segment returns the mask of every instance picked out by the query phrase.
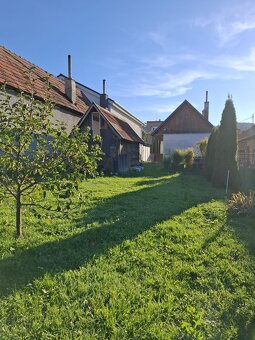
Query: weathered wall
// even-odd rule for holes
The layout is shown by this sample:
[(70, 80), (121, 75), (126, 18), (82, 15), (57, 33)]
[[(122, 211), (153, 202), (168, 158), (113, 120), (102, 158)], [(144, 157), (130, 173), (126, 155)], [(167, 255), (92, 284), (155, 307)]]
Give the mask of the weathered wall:
[(54, 113), (54, 119), (57, 120), (63, 121), (67, 126), (67, 133), (70, 133), (73, 127), (78, 123), (82, 116), (81, 115), (77, 115), (63, 108), (57, 107), (55, 107), (53, 111)]
[[(73, 112), (64, 108), (58, 107), (56, 106), (53, 111), (54, 115), (53, 120), (59, 120), (64, 122), (67, 126), (67, 132), (70, 133), (72, 129), (78, 122), (81, 118), (82, 115), (76, 114)], [(8, 89), (8, 93), (11, 97), (10, 101), (13, 105), (17, 100), (18, 93), (16, 91)]]

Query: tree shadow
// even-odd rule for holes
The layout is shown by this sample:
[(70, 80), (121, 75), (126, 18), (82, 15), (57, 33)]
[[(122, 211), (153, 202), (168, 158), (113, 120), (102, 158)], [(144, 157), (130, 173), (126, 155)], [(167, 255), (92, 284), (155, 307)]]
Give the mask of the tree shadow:
[(255, 212), (253, 212), (253, 214), (245, 216), (234, 216), (230, 214), (229, 214), (227, 219), (229, 224), (230, 225), (231, 225), (235, 233), (237, 238), (246, 245), (246, 247), (251, 255), (255, 258)]
[(191, 175), (187, 176), (174, 176), (176, 177), (162, 179), (158, 182), (152, 181), (151, 186), (137, 191), (125, 193), (106, 199), (83, 213), (75, 220), (71, 221), (72, 227), (83, 228), (82, 232), (66, 239), (58, 240), (47, 242), (39, 246), (22, 251), (18, 254), (0, 261), (0, 295), (4, 296), (9, 294), (14, 290), (20, 289), (35, 279), (42, 277), (45, 273), (54, 274), (70, 270), (76, 269), (84, 265), (89, 261), (103, 254), (109, 249), (114, 246), (120, 244), (125, 240), (130, 240), (157, 224), (193, 206), (210, 200), (214, 192), (206, 187), (200, 190), (197, 189), (201, 181), (201, 177)]

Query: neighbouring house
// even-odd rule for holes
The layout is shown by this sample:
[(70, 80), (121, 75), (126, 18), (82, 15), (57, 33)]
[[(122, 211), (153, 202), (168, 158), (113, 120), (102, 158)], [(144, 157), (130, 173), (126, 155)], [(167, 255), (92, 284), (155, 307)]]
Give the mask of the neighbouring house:
[(155, 161), (160, 161), (164, 158), (168, 158), (175, 149), (185, 149), (189, 147), (193, 147), (197, 155), (199, 155), (199, 149), (197, 145), (197, 142), (204, 138), (208, 138), (212, 130), (213, 126), (209, 121), (209, 110), (208, 93), (206, 90), (206, 100), (204, 103), (204, 108), (202, 114), (186, 100), (181, 103), (172, 114), (169, 115), (152, 133), (153, 140), (152, 151)]
[[(141, 138), (145, 127), (145, 124), (137, 118), (126, 109), (118, 103), (112, 99), (107, 96), (106, 91), (106, 82), (107, 81), (103, 80), (103, 85), (102, 94), (76, 81), (77, 88), (81, 90), (84, 94), (90, 104), (94, 103), (101, 106), (106, 109), (114, 116), (128, 123), (138, 136)], [(61, 73), (58, 77), (64, 81), (67, 77), (62, 74)]]
[(255, 124), (253, 124), (249, 129), (242, 132), (238, 137), (238, 162), (240, 167), (249, 168), (255, 168)]
[[(102, 95), (75, 82), (72, 78), (71, 73), (71, 57), (68, 55), (68, 77), (55, 77), (42, 69), (5, 48), (0, 45), (0, 84), (5, 84), (8, 92), (13, 98), (13, 103), (20, 91), (30, 94), (33, 89), (35, 96), (39, 99), (44, 100), (48, 94), (46, 88), (46, 78), (50, 84), (50, 88), (49, 93), (54, 103), (54, 118), (63, 121), (67, 126), (67, 131), (71, 132), (72, 128), (77, 125), (84, 127), (86, 123), (90, 127), (93, 134), (99, 134), (102, 138), (102, 146), (105, 154), (103, 167), (111, 171), (119, 172), (128, 170), (130, 166), (138, 164), (141, 159), (141, 150), (143, 146), (142, 133), (143, 123), (114, 101), (108, 98), (105, 92), (105, 81)], [(105, 133), (105, 127), (100, 126), (96, 131), (96, 114), (93, 113), (94, 120), (88, 121), (91, 116), (91, 110), (98, 111), (98, 115), (104, 118), (106, 124), (110, 129), (115, 139), (121, 141), (115, 144), (116, 148), (115, 154), (109, 137), (110, 133)], [(92, 121), (94, 125), (90, 125)], [(116, 161), (116, 156), (119, 157)]]
[[(106, 90), (106, 80), (103, 80), (103, 84), (102, 93), (100, 93), (78, 82), (76, 82), (77, 87), (83, 92), (90, 104), (94, 103), (108, 110), (111, 115), (127, 123), (134, 131), (137, 135), (142, 141), (144, 139), (146, 128), (145, 124), (136, 117), (126, 109), (114, 100), (108, 97)], [(151, 155), (150, 148), (143, 143), (139, 143), (139, 158), (135, 160), (137, 165), (140, 162), (147, 162), (151, 161)], [(66, 76), (61, 73), (58, 77), (61, 79), (65, 80)]]
[(152, 136), (151, 134), (157, 129), (162, 122), (161, 120), (157, 120), (155, 121), (147, 121), (145, 128), (144, 135), (144, 139), (145, 143), (151, 146), (153, 141)]
[[(143, 161), (148, 161), (149, 159), (148, 151), (151, 151), (144, 144), (142, 137), (145, 125), (137, 118), (115, 101), (109, 98), (106, 92), (106, 81), (103, 79), (103, 89), (101, 94), (98, 92), (89, 88), (82, 84), (76, 83), (77, 88), (81, 90), (91, 107), (86, 113), (79, 125), (84, 128), (85, 126), (89, 127), (94, 135), (98, 135), (102, 137), (102, 148), (105, 155), (104, 157), (102, 167), (108, 172), (123, 172), (128, 171), (131, 167), (136, 165)], [(106, 118), (102, 118), (102, 114), (107, 116), (108, 120), (105, 126), (101, 126), (101, 122), (104, 122)], [(100, 125), (96, 124), (95, 119), (99, 114), (100, 120)], [(67, 77), (60, 73), (59, 78), (65, 80)], [(95, 112), (98, 108), (100, 112), (97, 115)], [(110, 127), (106, 132), (105, 127), (109, 127), (110, 123)], [(110, 131), (114, 138), (110, 137)], [(91, 110), (94, 110), (93, 115)], [(116, 136), (118, 137), (116, 141)]]
[(140, 145), (143, 144), (143, 141), (130, 126), (127, 122), (113, 115), (105, 108), (94, 103), (93, 102), (79, 123), (80, 128), (89, 127), (93, 136), (98, 135), (102, 137), (102, 150), (104, 153), (102, 167), (108, 172), (126, 172), (133, 166), (138, 165), (140, 156), (139, 154), (140, 150)]

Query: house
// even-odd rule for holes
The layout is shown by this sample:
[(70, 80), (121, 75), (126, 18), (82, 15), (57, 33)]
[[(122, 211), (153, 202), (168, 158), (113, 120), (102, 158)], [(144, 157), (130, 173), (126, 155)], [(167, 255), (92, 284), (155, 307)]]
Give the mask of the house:
[[(143, 144), (142, 137), (142, 126), (145, 125), (125, 109), (114, 101), (108, 98), (105, 92), (105, 81), (103, 93), (100, 94), (95, 91), (75, 82), (72, 78), (71, 73), (71, 57), (68, 55), (68, 77), (56, 77), (5, 48), (0, 45), (0, 84), (5, 84), (7, 90), (11, 95), (14, 102), (18, 94), (22, 91), (29, 94), (33, 91), (35, 96), (39, 99), (45, 100), (47, 95), (50, 94), (51, 98), (55, 105), (53, 110), (54, 118), (64, 122), (67, 126), (67, 132), (70, 133), (74, 126), (78, 125), (83, 129), (85, 125), (90, 127), (93, 134), (99, 134), (102, 138), (102, 147), (105, 154), (103, 167), (110, 171), (118, 172), (128, 170), (131, 166), (139, 163), (140, 159), (140, 149)], [(51, 86), (48, 93), (46, 89), (46, 78)], [(96, 125), (96, 112), (100, 123), (106, 125)], [(116, 143), (111, 143), (114, 138)]]
[(127, 122), (113, 115), (105, 108), (94, 103), (92, 104), (78, 124), (81, 129), (89, 127), (93, 136), (98, 135), (102, 137), (102, 150), (104, 154), (102, 166), (108, 172), (126, 172), (133, 166), (137, 165), (139, 161), (140, 144), (143, 144), (143, 141), (130, 126)]
[(159, 126), (162, 122), (161, 120), (157, 120), (155, 121), (147, 121), (145, 128), (144, 135), (144, 140), (147, 144), (151, 146), (152, 144), (152, 132), (154, 132)]
[[(106, 92), (106, 81), (103, 79), (103, 89), (101, 94), (82, 84), (76, 83), (77, 88), (81, 90), (90, 106), (90, 108), (85, 114), (79, 125), (81, 128), (90, 127), (92, 135), (100, 135), (102, 139), (102, 149), (105, 155), (104, 155), (102, 167), (108, 172), (123, 172), (127, 171), (132, 167), (149, 158), (148, 153), (142, 139), (143, 130), (145, 125), (128, 111), (115, 101), (109, 98)], [(65, 80), (67, 78), (61, 73), (58, 78)]]
[(169, 157), (172, 152), (176, 149), (185, 149), (192, 146), (197, 154), (199, 154), (199, 150), (197, 146), (197, 142), (204, 138), (208, 138), (212, 130), (213, 126), (209, 121), (209, 110), (208, 93), (206, 90), (206, 100), (204, 104), (204, 109), (202, 114), (186, 100), (185, 100), (176, 108), (174, 112), (167, 117), (152, 133), (153, 140), (152, 151), (155, 161), (160, 161), (164, 158)]
[[(90, 104), (94, 103), (101, 106), (105, 108), (114, 116), (128, 123), (138, 136), (141, 138), (145, 127), (145, 124), (136, 117), (126, 109), (118, 103), (112, 99), (107, 96), (106, 91), (106, 80), (103, 80), (103, 84), (102, 93), (100, 93), (76, 81), (77, 88), (82, 91), (82, 92), (86, 97), (88, 103)], [(65, 81), (66, 76), (61, 73), (58, 77)]]
[(50, 86), (49, 93), (55, 105), (54, 110), (54, 118), (62, 121), (66, 123), (68, 132), (70, 132), (75, 125), (77, 125), (80, 120), (89, 107), (84, 99), (84, 94), (74, 86), (76, 82), (69, 77), (64, 81), (50, 74), (37, 66), (15, 54), (4, 47), (0, 45), (0, 84), (5, 84), (8, 92), (12, 97), (14, 102), (16, 96), (22, 91), (29, 94), (34, 90), (34, 94), (38, 99), (45, 100), (48, 93), (46, 89), (46, 79), (48, 79)]
[(238, 159), (239, 165), (240, 167), (251, 168), (255, 168), (255, 124), (254, 124), (247, 130), (246, 130), (238, 136)]

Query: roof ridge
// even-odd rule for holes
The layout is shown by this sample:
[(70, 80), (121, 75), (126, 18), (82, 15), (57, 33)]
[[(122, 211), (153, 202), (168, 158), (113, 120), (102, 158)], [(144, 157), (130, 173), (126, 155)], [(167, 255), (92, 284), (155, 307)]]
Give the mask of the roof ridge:
[(79, 113), (79, 114), (83, 114), (88, 106), (82, 95), (81, 89), (77, 88), (77, 98), (76, 103), (70, 102), (65, 92), (65, 81), (59, 78), (45, 70), (42, 67), (38, 66), (1, 45), (0, 46), (1, 59), (3, 70), (7, 71), (0, 75), (1, 83), (4, 82), (10, 87), (19, 91), (31, 92), (30, 86), (33, 84), (37, 96), (43, 100), (45, 99), (45, 94), (44, 92), (47, 78), (51, 86), (50, 85), (50, 90), (53, 97), (52, 98), (55, 104)]
[(49, 73), (49, 72), (45, 70), (41, 67), (33, 63), (25, 58), (24, 58), (16, 53), (12, 51), (1, 45), (0, 46), (1, 47), (8, 53), (12, 56), (15, 57), (16, 60), (21, 63), (26, 67), (22, 61), (28, 62), (26, 63), (33, 65), (31, 66), (41, 70), (42, 71), (46, 73), (50, 76), (56, 77), (58, 79), (62, 81), (62, 80), (58, 78), (51, 73)]
[[(45, 70), (41, 67), (33, 63), (25, 58), (24, 58), (16, 53), (8, 49), (4, 46), (0, 45), (0, 49), (2, 47), (5, 51), (13, 57), (14, 57), (16, 61), (20, 63), (26, 68), (29, 68), (25, 65), (24, 61), (25, 62), (31, 65), (31, 69), (34, 68), (43, 72), (44, 73), (45, 73), (50, 77), (52, 77), (59, 81), (59, 82), (63, 84), (65, 83), (64, 80), (61, 79), (49, 72)], [(38, 78), (42, 79), (39, 75), (35, 74)], [(80, 89), (77, 90), (81, 91)]]
[(213, 127), (213, 125), (210, 121), (205, 118), (201, 112), (186, 99), (184, 101), (179, 104), (175, 110), (171, 112), (169, 116), (163, 121), (162, 122), (152, 133), (152, 135), (155, 135), (160, 129), (171, 117), (177, 113), (181, 106), (183, 106), (184, 104), (188, 104), (191, 108), (195, 110), (195, 111), (200, 117), (201, 118), (206, 122)]

